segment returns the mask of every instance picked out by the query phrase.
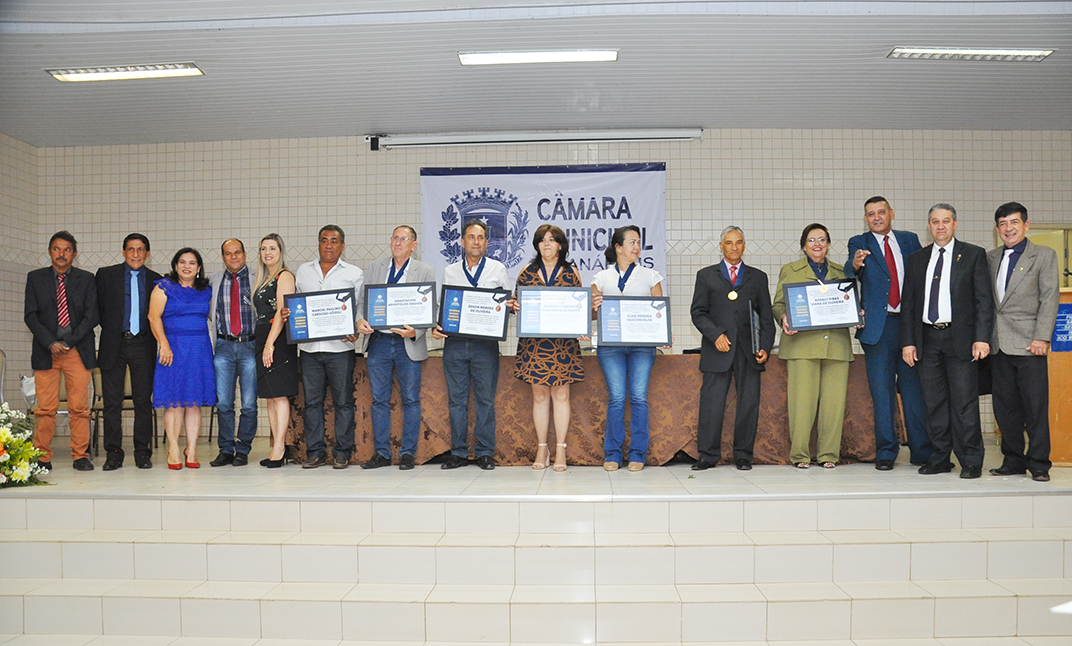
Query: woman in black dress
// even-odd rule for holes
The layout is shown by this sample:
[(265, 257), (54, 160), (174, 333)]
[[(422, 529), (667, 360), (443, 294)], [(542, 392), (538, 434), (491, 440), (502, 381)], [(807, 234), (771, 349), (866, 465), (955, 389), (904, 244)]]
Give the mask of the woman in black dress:
[(272, 446), (269, 457), (261, 461), (261, 465), (271, 469), (283, 466), (286, 451), (285, 434), (289, 423), (290, 411), (289, 397), (296, 395), (298, 390), (297, 346), (287, 343), (284, 331), (284, 319), (280, 313), (285, 306), (284, 297), (295, 292), (295, 276), (286, 268), (283, 240), (277, 233), (270, 233), (261, 240), (259, 250), (259, 264), (253, 298), (256, 315), (256, 356), (260, 358), (257, 374), (258, 397), (267, 399)]

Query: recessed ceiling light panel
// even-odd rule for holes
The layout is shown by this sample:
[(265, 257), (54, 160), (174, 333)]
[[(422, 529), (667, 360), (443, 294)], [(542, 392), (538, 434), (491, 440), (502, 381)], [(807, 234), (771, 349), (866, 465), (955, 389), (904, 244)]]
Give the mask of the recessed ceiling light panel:
[(613, 62), (617, 60), (618, 50), (561, 50), (559, 51), (490, 52), (459, 52), (458, 56), (462, 66), (517, 64), (591, 62)]
[(200, 76), (205, 74), (194, 62), (181, 63), (133, 65), (85, 68), (55, 69), (45, 70), (57, 80), (68, 82), (102, 81)]
[(955, 60), (984, 61), (1035, 62), (1042, 61), (1056, 51), (1052, 49), (989, 49), (967, 48), (931, 47), (906, 47), (896, 47), (888, 54), (886, 58), (899, 59)]

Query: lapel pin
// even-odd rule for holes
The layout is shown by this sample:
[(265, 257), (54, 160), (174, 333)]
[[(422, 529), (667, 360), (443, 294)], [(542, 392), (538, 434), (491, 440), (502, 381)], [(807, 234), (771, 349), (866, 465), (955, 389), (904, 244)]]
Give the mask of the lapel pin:
[(961, 259), (961, 254), (958, 254), (957, 258), (957, 262), (959, 262)]

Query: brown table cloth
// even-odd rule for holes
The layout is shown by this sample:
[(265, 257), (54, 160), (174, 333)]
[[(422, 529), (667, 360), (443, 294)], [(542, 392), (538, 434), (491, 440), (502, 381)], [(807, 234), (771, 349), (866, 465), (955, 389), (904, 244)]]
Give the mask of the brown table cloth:
[[(696, 441), (699, 393), (702, 375), (698, 369), (699, 355), (657, 355), (649, 383), (650, 448), (647, 465), (667, 464), (680, 451), (697, 458)], [(496, 401), (497, 445), (495, 457), (499, 465), (530, 465), (534, 459), (537, 441), (532, 416), (531, 386), (513, 377), (515, 356), (502, 356)], [(567, 458), (570, 465), (602, 465), (607, 393), (604, 378), (595, 355), (584, 356), (586, 381), (571, 385), (571, 423), (567, 440)], [(787, 363), (773, 356), (762, 378), (761, 408), (754, 453), (755, 464), (789, 464), (789, 445), (786, 395)], [(450, 430), (446, 390), (441, 357), (432, 357), (424, 362), (422, 377), (422, 420), (416, 462), (421, 463), (450, 450)], [(875, 456), (872, 401), (868, 389), (863, 355), (858, 355), (850, 367), (847, 405), (841, 451), (841, 461), (871, 461)], [(371, 395), (364, 357), (358, 357), (355, 369), (355, 450), (350, 462), (357, 464), (370, 458), (374, 450), (370, 411)], [(303, 396), (300, 391), (293, 403), (287, 441), (293, 457), (300, 462), (306, 457), (302, 425)], [(724, 464), (732, 454), (733, 421), (735, 412), (735, 389), (731, 386), (723, 429), (722, 452)], [(391, 400), (393, 458), (397, 461), (401, 437), (402, 409), (396, 385)], [(325, 400), (327, 446), (333, 445), (333, 416), (330, 392)], [(470, 400), (470, 443), (475, 413)], [(628, 429), (629, 406), (625, 411)], [(548, 432), (553, 443), (554, 428)], [(816, 446), (813, 430), (812, 449)]]

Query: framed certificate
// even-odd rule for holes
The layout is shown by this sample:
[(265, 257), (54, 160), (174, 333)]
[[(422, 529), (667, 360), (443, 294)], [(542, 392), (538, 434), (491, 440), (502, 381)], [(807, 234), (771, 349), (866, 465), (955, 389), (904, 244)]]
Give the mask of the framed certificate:
[(808, 282), (787, 284), (783, 285), (783, 295), (790, 330), (799, 331), (853, 327), (863, 324), (861, 316), (855, 279), (832, 280), (824, 283)]
[(518, 316), (517, 327), (518, 337), (558, 338), (574, 338), (591, 335), (591, 292), (589, 288), (581, 287), (545, 287), (547, 286), (518, 287), (518, 300), (521, 308)]
[(510, 299), (510, 292), (502, 289), (489, 289), (444, 285), (441, 290), (440, 325), (444, 333), (450, 336), (477, 339), (503, 341), (507, 335), (507, 317), (509, 310), (505, 302)]
[(288, 331), (288, 344), (341, 339), (356, 334), (355, 297), (353, 288), (301, 293), (285, 295), (285, 306), (290, 309), (290, 316), (287, 321)]
[(387, 330), (393, 328), (402, 328), (407, 325), (416, 328), (429, 328), (435, 326), (437, 313), (435, 287), (435, 283), (400, 283), (369, 285), (365, 286), (366, 320), (374, 330)]
[(668, 297), (630, 297), (604, 296), (603, 301), (598, 311), (598, 346), (671, 346), (671, 325)]

